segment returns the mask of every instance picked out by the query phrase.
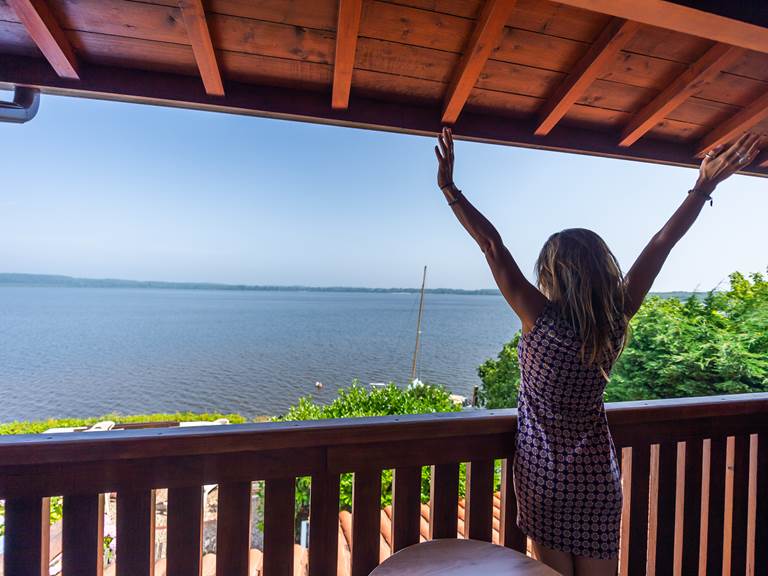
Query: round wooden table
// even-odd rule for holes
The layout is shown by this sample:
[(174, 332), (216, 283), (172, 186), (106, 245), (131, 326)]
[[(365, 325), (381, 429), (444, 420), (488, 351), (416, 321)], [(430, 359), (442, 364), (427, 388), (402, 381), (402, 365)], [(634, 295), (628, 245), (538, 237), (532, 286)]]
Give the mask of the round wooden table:
[(543, 564), (511, 549), (480, 541), (460, 539), (441, 539), (421, 543), (406, 548), (393, 555), (371, 572), (370, 576), (465, 576), (478, 574), (484, 576), (558, 576), (557, 572)]

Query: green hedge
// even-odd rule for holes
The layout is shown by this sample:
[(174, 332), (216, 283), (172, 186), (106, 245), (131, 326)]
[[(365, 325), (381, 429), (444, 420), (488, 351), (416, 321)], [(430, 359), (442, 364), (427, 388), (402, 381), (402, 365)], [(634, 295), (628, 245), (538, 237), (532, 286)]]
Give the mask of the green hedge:
[(41, 433), (51, 428), (90, 426), (100, 421), (109, 420), (121, 423), (168, 422), (213, 421), (222, 418), (226, 418), (232, 423), (242, 423), (249, 422), (246, 418), (238, 414), (205, 413), (199, 414), (191, 412), (177, 412), (175, 413), (161, 413), (138, 415), (121, 415), (114, 413), (99, 417), (85, 418), (52, 419), (36, 421), (16, 421), (0, 424), (0, 435), (19, 434), (32, 434)]

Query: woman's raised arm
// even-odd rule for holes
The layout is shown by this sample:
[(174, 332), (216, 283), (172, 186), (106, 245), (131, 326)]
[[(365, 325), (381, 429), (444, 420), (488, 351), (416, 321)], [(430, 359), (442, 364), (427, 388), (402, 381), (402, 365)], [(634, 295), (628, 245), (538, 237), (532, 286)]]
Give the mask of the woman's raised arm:
[(454, 153), (452, 134), (449, 128), (444, 128), (442, 133), (438, 137), (438, 145), (434, 147), (438, 162), (438, 183), (454, 213), (459, 221), (479, 245), (486, 258), (501, 293), (522, 321), (523, 329), (526, 332), (532, 327), (546, 303), (546, 298), (523, 275), (495, 227), (472, 205), (455, 185), (453, 179)]
[(690, 228), (697, 218), (706, 202), (711, 200), (711, 195), (718, 184), (740, 169), (750, 164), (760, 151), (760, 135), (746, 134), (729, 147), (722, 146), (706, 154), (702, 162), (697, 183), (676, 211), (660, 231), (656, 233), (637, 259), (625, 279), (628, 301), (627, 314), (631, 317), (637, 312), (672, 249)]

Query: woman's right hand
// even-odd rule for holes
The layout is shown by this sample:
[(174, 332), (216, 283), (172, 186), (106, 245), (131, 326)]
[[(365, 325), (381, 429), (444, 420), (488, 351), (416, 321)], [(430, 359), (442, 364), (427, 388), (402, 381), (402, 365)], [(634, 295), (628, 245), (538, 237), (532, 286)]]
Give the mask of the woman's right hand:
[(708, 195), (713, 191), (718, 184), (739, 170), (749, 165), (760, 151), (761, 136), (754, 134), (746, 133), (730, 146), (722, 145), (707, 153), (701, 164), (699, 178), (694, 189), (700, 190)]
[(450, 128), (445, 127), (438, 136), (438, 144), (435, 148), (435, 153), (438, 160), (438, 165), (437, 182), (439, 187), (443, 189), (453, 184), (454, 150), (452, 135)]

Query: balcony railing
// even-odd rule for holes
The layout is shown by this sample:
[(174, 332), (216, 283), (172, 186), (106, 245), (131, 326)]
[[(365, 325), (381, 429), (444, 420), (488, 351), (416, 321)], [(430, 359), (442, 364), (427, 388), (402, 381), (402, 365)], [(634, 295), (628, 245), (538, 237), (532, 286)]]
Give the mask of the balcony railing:
[[(426, 415), (176, 429), (127, 430), (118, 432), (33, 435), (0, 438), (0, 499), (6, 500), (4, 576), (48, 575), (48, 534), (47, 497), (63, 495), (63, 563), (65, 576), (100, 575), (102, 562), (102, 494), (117, 492), (117, 575), (146, 576), (153, 572), (154, 489), (168, 488), (167, 571), (170, 576), (199, 574), (201, 561), (202, 485), (218, 484), (216, 574), (230, 576), (249, 575), (251, 482), (264, 479), (263, 575), (287, 575), (293, 572), (296, 477), (311, 476), (309, 573), (314, 576), (338, 573), (340, 474), (353, 471), (351, 574), (366, 575), (380, 562), (380, 472), (394, 468), (391, 542), (395, 551), (420, 540), (421, 467), (431, 466), (430, 538), (457, 537), (460, 463), (467, 463), (464, 532), (471, 538), (491, 540), (494, 520), (494, 461), (502, 459), (501, 496), (498, 530), (502, 544), (524, 551), (527, 543), (515, 524), (516, 505), (509, 464), (514, 454), (516, 410), (499, 410)], [(613, 404), (608, 406), (609, 422), (617, 446), (621, 451), (625, 501), (620, 565), (621, 574), (768, 574), (768, 393), (732, 396)]]

